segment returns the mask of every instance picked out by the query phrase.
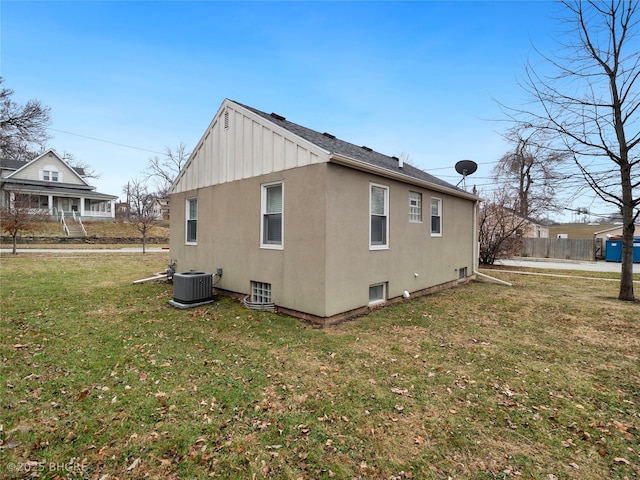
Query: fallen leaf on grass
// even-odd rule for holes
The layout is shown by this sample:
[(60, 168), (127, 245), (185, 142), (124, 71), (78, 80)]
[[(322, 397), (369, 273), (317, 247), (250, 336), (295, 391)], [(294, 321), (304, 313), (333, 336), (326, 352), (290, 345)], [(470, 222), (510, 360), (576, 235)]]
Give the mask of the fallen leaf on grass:
[(628, 427), (625, 425), (619, 422), (614, 420), (611, 424), (622, 433), (625, 437), (628, 440), (632, 439), (633, 435), (628, 431)]
[(90, 389), (87, 388), (83, 389), (76, 400), (78, 402), (79, 402), (85, 399), (87, 396), (89, 392), (89, 390)]
[(400, 395), (408, 395), (408, 391), (407, 389), (391, 388), (391, 392)]
[(622, 457), (615, 457), (614, 460), (614, 462), (618, 463), (622, 463), (628, 465), (630, 465), (631, 462), (626, 459)]
[(127, 471), (130, 471), (138, 467), (141, 462), (140, 456), (139, 458), (138, 456), (127, 469)]

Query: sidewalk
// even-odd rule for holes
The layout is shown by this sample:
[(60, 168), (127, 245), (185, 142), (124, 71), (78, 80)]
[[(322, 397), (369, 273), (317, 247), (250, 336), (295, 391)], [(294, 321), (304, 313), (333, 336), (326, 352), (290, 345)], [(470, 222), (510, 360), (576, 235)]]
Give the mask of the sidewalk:
[[(85, 248), (81, 249), (75, 248), (17, 248), (17, 254), (40, 253), (117, 253), (142, 253), (142, 247), (123, 247), (121, 248)], [(151, 247), (146, 247), (146, 253), (155, 253), (164, 252), (169, 253), (169, 249), (165, 248)], [(12, 254), (12, 248), (0, 248), (0, 255)]]

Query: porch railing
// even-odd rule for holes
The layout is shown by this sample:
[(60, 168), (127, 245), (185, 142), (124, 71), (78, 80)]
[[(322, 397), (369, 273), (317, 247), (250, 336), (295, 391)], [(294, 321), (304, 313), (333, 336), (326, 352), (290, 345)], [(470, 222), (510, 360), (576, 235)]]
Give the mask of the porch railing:
[(63, 229), (67, 236), (69, 236), (70, 233), (65, 219), (64, 213), (62, 210), (59, 215), (61, 223), (62, 223)]
[(81, 216), (79, 215), (76, 216), (74, 211), (74, 218), (75, 218), (77, 223), (81, 226), (83, 234), (86, 238), (87, 234), (87, 233), (83, 224)]

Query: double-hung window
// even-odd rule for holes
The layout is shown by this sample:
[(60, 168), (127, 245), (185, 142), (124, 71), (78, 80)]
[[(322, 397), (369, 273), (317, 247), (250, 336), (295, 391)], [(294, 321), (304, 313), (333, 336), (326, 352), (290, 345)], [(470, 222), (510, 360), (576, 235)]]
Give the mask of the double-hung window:
[(196, 197), (191, 199), (187, 199), (186, 204), (186, 242), (189, 244), (193, 244), (197, 243), (197, 225), (198, 207)]
[(42, 173), (43, 180), (46, 181), (58, 182), (59, 180), (59, 172), (55, 170), (43, 170)]
[(267, 184), (262, 185), (262, 193), (261, 208), (262, 212), (261, 235), (261, 247), (266, 248), (283, 248), (283, 182)]
[(442, 200), (439, 198), (431, 198), (431, 236), (442, 236)]
[(417, 192), (409, 191), (409, 221), (415, 223), (422, 222), (422, 194)]
[(370, 249), (388, 249), (388, 228), (389, 220), (388, 216), (389, 204), (389, 191), (388, 187), (379, 185), (371, 184), (370, 187)]

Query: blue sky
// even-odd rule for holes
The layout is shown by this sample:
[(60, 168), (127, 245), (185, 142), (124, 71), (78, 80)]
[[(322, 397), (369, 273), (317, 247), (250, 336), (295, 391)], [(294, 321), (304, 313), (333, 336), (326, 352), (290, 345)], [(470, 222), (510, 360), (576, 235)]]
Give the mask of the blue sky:
[(480, 168), (467, 184), (477, 183), (481, 191), (491, 188), (487, 177), (493, 164), (509, 147), (500, 136), (505, 127), (497, 101), (516, 107), (528, 101), (516, 82), (527, 59), (535, 57), (532, 44), (544, 51), (552, 48), (559, 5), (548, 1), (296, 2), (174, 2), (170, 1), (44, 2), (2, 0), (0, 4), (1, 25), (0, 72), (19, 103), (35, 97), (51, 108), (50, 146), (61, 153), (66, 151), (92, 166), (102, 177), (91, 182), (101, 192), (119, 195), (127, 181), (140, 176), (149, 157), (182, 141), (193, 149), (225, 97), (284, 116), (289, 120), (390, 155), (409, 154), (411, 163), (456, 185), (460, 178), (453, 168), (460, 159), (474, 159)]

